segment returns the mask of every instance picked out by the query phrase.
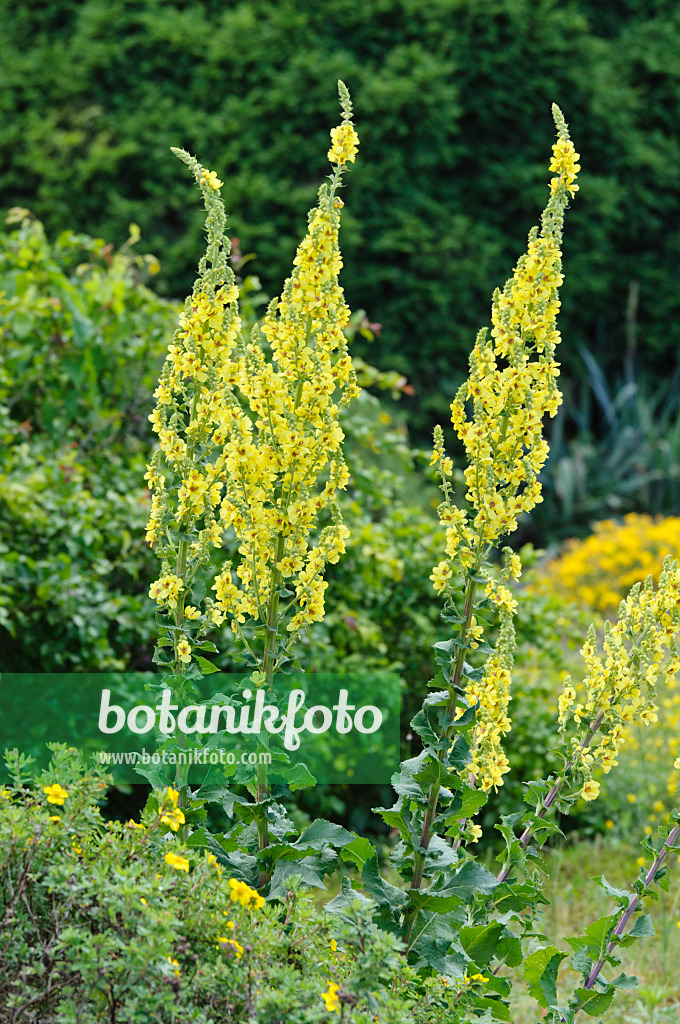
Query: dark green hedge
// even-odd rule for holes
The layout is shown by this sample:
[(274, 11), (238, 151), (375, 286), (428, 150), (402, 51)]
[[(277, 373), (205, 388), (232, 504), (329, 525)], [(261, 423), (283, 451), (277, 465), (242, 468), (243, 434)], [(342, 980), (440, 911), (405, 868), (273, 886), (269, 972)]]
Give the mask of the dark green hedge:
[(164, 265), (159, 284), (166, 293), (183, 295), (190, 285), (203, 224), (199, 204), (188, 207), (185, 170), (168, 152), (172, 144), (194, 150), (223, 177), (232, 230), (258, 257), (257, 267), (269, 292), (279, 289), (323, 168), (328, 129), (337, 117), (335, 80), (342, 76), (353, 95), (363, 147), (350, 183), (343, 242), (346, 288), (352, 302), (386, 325), (381, 342), (371, 350), (371, 361), (412, 375), (420, 425), (441, 414), (464, 368), (473, 333), (487, 318), (491, 289), (506, 279), (546, 196), (546, 164), (552, 140), (551, 100), (562, 106), (583, 159), (582, 184), (567, 225), (563, 362), (575, 372), (584, 342), (615, 371), (625, 348), (625, 308), (630, 281), (640, 281), (639, 333), (649, 368), (664, 373), (680, 342), (676, 272), (680, 187), (677, 112), (680, 107), (680, 10), (675, 2), (516, 0), (255, 0), (231, 2), (164, 0), (6, 0), (0, 46), (0, 184), (5, 205), (29, 205), (52, 231), (70, 225), (122, 242), (129, 221), (135, 220)]

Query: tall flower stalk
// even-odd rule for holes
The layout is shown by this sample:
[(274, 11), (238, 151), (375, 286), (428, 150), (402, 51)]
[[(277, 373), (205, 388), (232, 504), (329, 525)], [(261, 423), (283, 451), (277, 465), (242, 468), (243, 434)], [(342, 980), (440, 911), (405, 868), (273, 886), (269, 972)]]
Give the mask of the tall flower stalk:
[[(335, 499), (350, 478), (342, 453), (341, 408), (359, 393), (343, 330), (351, 316), (338, 280), (342, 262), (338, 241), (342, 201), (339, 194), (346, 165), (355, 160), (358, 145), (349, 94), (343, 83), (338, 83), (343, 122), (331, 131), (331, 175), (321, 188), (282, 294), (270, 303), (261, 331), (256, 325), (249, 339), (242, 338), (238, 313), (238, 291), (228, 262), (229, 250), (219, 178), (182, 150), (174, 151), (192, 170), (204, 197), (207, 214), (208, 247), (156, 391), (157, 405), (151, 419), (160, 441), (147, 473), (154, 500), (147, 535), (162, 559), (162, 572), (149, 591), (165, 616), (161, 643), (172, 645), (174, 676), (181, 679), (196, 649), (211, 649), (204, 639), (207, 629), (228, 622), (246, 660), (269, 686), (276, 671), (292, 658), (292, 649), (304, 627), (324, 617), (325, 567), (340, 560), (348, 534)], [(211, 584), (215, 597), (205, 595), (210, 546), (220, 548), (226, 531), (234, 532), (238, 557), (225, 563)], [(267, 795), (266, 768), (259, 767), (255, 797), (261, 806)], [(269, 843), (266, 817), (261, 808), (257, 819), (260, 850)]]
[[(514, 640), (513, 614), (517, 604), (505, 583), (521, 574), (520, 558), (506, 548), (500, 579), (491, 575), (487, 567), (490, 554), (502, 537), (516, 530), (518, 518), (542, 500), (538, 475), (549, 453), (542, 431), (544, 415), (554, 416), (561, 401), (555, 352), (560, 337), (556, 322), (560, 304), (562, 228), (565, 208), (577, 190), (578, 159), (560, 109), (552, 106), (557, 133), (551, 164), (550, 197), (539, 226), (529, 234), (528, 247), (502, 291), (495, 290), (492, 306), (492, 331), (480, 330), (470, 357), (470, 373), (451, 405), (452, 423), (465, 449), (468, 464), (465, 470), (467, 510), (454, 506), (449, 479), (454, 465), (445, 452), (442, 429), (436, 427), (431, 464), (438, 468), (444, 500), (437, 511), (446, 532), (446, 557), (434, 568), (430, 579), (445, 601), (444, 618), (458, 626), (457, 634), (448, 645), (439, 645), (449, 657), (441, 658), (446, 692), (444, 736), (437, 755), (442, 767), (448, 764), (458, 720), (462, 720), (468, 709), (475, 708), (470, 755), (458, 770), (467, 783), (486, 792), (501, 785), (509, 766), (501, 744), (510, 727), (508, 709)], [(411, 889), (421, 889), (442, 784), (437, 778), (431, 785), (414, 864)], [(490, 605), (500, 617), (499, 643), (493, 653), (483, 644), (484, 630), (475, 612)], [(490, 653), (482, 671), (472, 669), (465, 658), (476, 650)], [(458, 605), (459, 581), (463, 578), (463, 606)], [(470, 836), (475, 838), (475, 826), (468, 825)]]

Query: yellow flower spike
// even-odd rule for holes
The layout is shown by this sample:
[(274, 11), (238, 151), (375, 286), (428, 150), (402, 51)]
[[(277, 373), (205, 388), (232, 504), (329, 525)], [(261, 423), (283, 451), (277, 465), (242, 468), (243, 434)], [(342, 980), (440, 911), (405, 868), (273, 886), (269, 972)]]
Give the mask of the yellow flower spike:
[[(471, 761), (464, 769), (465, 780), (487, 792), (500, 786), (510, 766), (502, 750), (502, 738), (510, 729), (508, 710), (514, 640), (513, 617), (517, 604), (509, 589), (481, 568), (500, 539), (516, 530), (519, 516), (533, 509), (542, 498), (538, 476), (548, 456), (548, 445), (543, 436), (543, 418), (555, 415), (562, 397), (557, 385), (559, 367), (554, 354), (560, 338), (556, 320), (560, 306), (562, 228), (565, 210), (576, 189), (577, 158), (562, 113), (554, 105), (553, 114), (558, 135), (550, 165), (550, 197), (539, 226), (531, 230), (526, 253), (521, 256), (504, 288), (494, 293), (491, 314), (492, 328), (480, 330), (469, 360), (469, 375), (451, 404), (451, 421), (466, 453), (465, 475), (467, 510), (455, 508), (452, 501), (451, 464), (445, 453), (442, 428), (435, 428), (432, 464), (437, 464), (444, 500), (438, 509), (440, 522), (446, 529), (446, 559), (437, 564), (430, 576), (434, 589), (451, 599), (450, 579), (455, 575), (464, 579), (468, 596), (482, 573), (486, 578), (486, 596), (499, 613), (501, 627), (495, 655), (487, 663), (482, 680), (469, 683), (466, 691), (467, 703), (478, 706)], [(505, 549), (500, 580), (519, 579), (522, 561), (509, 549)], [(461, 635), (470, 650), (482, 643), (484, 633), (468, 618)]]
[(63, 806), (69, 794), (60, 784), (56, 783), (44, 787), (43, 790), (46, 795), (48, 803), (56, 805)]

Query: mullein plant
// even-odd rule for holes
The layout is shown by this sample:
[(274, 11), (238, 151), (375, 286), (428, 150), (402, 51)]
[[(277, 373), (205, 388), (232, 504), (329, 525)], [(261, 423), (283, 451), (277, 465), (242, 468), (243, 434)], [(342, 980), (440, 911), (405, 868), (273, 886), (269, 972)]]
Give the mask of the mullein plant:
[[(542, 427), (545, 415), (554, 416), (561, 401), (556, 358), (563, 215), (577, 189), (578, 158), (560, 110), (553, 106), (557, 136), (550, 165), (549, 201), (508, 283), (492, 297), (492, 329), (479, 331), (470, 359), (470, 374), (451, 404), (452, 422), (466, 452), (466, 509), (453, 504), (453, 461), (445, 452), (443, 431), (436, 427), (431, 464), (438, 470), (443, 498), (437, 512), (446, 532), (445, 556), (431, 572), (432, 587), (444, 597), (443, 619), (454, 626), (454, 637), (435, 645), (439, 672), (412, 726), (422, 741), (422, 753), (403, 763), (393, 782), (398, 798), (393, 807), (378, 809), (385, 822), (400, 835), (391, 860), (407, 882), (405, 891), (382, 879), (373, 859), (363, 866), (364, 891), (374, 900), (381, 923), (402, 936), (414, 967), (447, 975), (457, 991), (453, 1021), (508, 1020), (509, 969), (522, 967), (526, 981), (550, 1022), (571, 1022), (580, 1009), (597, 1016), (607, 1009), (617, 987), (630, 988), (636, 981), (622, 974), (612, 981), (602, 980), (602, 968), (619, 963), (618, 948), (650, 933), (648, 920), (643, 914), (630, 931), (627, 923), (662, 881), (668, 852), (680, 849), (678, 812), (645, 847), (649, 858), (631, 892), (613, 888), (602, 877), (599, 882), (618, 904), (615, 912), (570, 941), (573, 951), (571, 965), (584, 979), (566, 1000), (557, 998), (557, 969), (567, 955), (551, 945), (527, 949), (527, 941), (536, 937), (536, 914), (546, 901), (533, 866), (541, 863), (532, 839), (541, 845), (560, 830), (548, 810), (566, 811), (578, 800), (594, 800), (600, 788), (594, 774), (612, 769), (630, 722), (655, 720), (654, 686), (661, 671), (674, 675), (680, 666), (674, 637), (679, 628), (680, 578), (677, 563), (666, 563), (657, 589), (651, 579), (635, 588), (621, 606), (619, 623), (606, 625), (601, 654), (592, 627), (582, 651), (586, 669), (581, 696), (569, 678), (558, 701), (561, 771), (527, 786), (528, 810), (503, 817), (497, 826), (506, 843), (497, 876), (479, 864), (470, 849), (483, 832), (473, 819), (510, 768), (502, 743), (511, 729), (510, 705), (516, 601), (508, 584), (521, 576), (521, 560), (508, 546), (502, 549), (499, 569), (490, 564), (504, 537), (516, 530), (518, 519), (542, 500), (538, 475), (549, 454)], [(500, 621), (494, 650), (485, 639), (485, 627), (493, 616)]]
[[(343, 329), (351, 316), (338, 280), (342, 260), (337, 239), (343, 202), (338, 193), (348, 163), (354, 162), (358, 147), (349, 93), (339, 82), (342, 124), (332, 129), (328, 155), (333, 171), (319, 189), (317, 205), (309, 212), (307, 233), (299, 246), (281, 296), (270, 303), (261, 328), (256, 324), (249, 338), (242, 337), (236, 281), (229, 262), (230, 246), (219, 177), (183, 150), (172, 150), (195, 175), (206, 209), (207, 248), (191, 295), (186, 302), (155, 393), (157, 405), (150, 418), (159, 440), (146, 476), (153, 497), (146, 538), (161, 558), (161, 573), (149, 590), (159, 612), (160, 638), (155, 660), (168, 668), (164, 680), (180, 707), (193, 692), (191, 680), (216, 669), (203, 655), (217, 650), (205, 635), (227, 619), (255, 686), (270, 687), (275, 672), (294, 663), (293, 648), (305, 627), (324, 618), (325, 567), (340, 560), (349, 533), (341, 518), (336, 495), (348, 485), (349, 475), (343, 456), (339, 413), (359, 392)], [(251, 787), (257, 803), (256, 817), (259, 850), (268, 845), (266, 768), (260, 766)], [(228, 529), (238, 541), (238, 559), (223, 563), (210, 587), (211, 567)], [(179, 767), (174, 781), (184, 810), (187, 805), (187, 768)]]

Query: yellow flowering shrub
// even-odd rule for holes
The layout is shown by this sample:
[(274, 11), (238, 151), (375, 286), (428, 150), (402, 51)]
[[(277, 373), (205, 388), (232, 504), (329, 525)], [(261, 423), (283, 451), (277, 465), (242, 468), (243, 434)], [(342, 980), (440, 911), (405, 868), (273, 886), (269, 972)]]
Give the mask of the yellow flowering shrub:
[(665, 556), (680, 558), (680, 517), (645, 515), (631, 512), (621, 520), (608, 519), (596, 523), (592, 534), (581, 540), (574, 539), (566, 542), (557, 556), (543, 565), (537, 575), (537, 584), (543, 589), (550, 589), (571, 600), (575, 600), (604, 615), (614, 612), (632, 585), (650, 575), (658, 579)]

